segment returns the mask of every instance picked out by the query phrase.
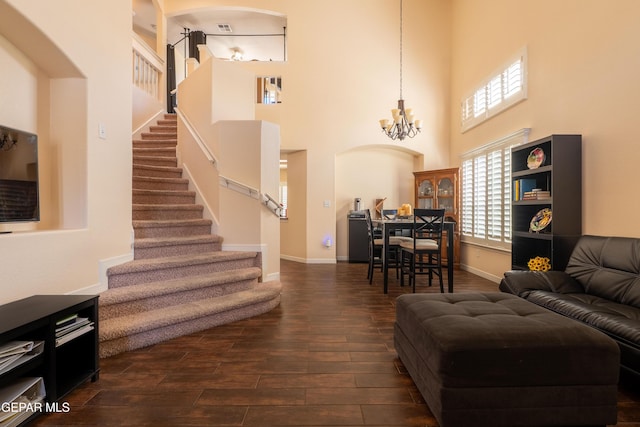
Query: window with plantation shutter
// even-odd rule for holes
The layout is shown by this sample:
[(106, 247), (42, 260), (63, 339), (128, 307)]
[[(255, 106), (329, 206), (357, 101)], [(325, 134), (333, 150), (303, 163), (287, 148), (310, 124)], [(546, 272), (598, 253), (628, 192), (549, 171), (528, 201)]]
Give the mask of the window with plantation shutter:
[(511, 201), (511, 147), (524, 143), (528, 141), (529, 129), (523, 129), (506, 137), (464, 154), (461, 163), (461, 227), (462, 241), (497, 248), (510, 249), (511, 237), (511, 213), (510, 209)]
[(461, 102), (461, 132), (465, 132), (504, 110), (527, 98), (527, 81), (526, 77), (527, 59), (527, 52), (525, 47), (497, 72), (487, 79), (469, 95), (463, 98)]

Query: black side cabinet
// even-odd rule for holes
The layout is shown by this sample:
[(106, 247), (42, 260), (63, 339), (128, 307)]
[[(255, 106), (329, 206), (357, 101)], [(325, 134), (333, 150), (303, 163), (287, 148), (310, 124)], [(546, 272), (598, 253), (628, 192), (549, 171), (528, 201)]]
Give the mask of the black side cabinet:
[(348, 235), (349, 263), (368, 263), (368, 232), (366, 219), (364, 218), (364, 214), (353, 213), (348, 216)]
[(96, 382), (99, 372), (98, 339), (98, 296), (76, 295), (37, 295), (0, 306), (0, 349), (6, 349), (18, 343), (33, 343), (35, 348), (9, 365), (0, 366), (0, 395), (6, 396), (22, 384), (34, 384), (28, 394), (40, 394), (42, 404), (32, 405), (37, 410), (19, 414), (20, 419), (9, 425), (26, 424), (42, 412), (64, 408), (55, 404), (76, 387), (89, 379)]

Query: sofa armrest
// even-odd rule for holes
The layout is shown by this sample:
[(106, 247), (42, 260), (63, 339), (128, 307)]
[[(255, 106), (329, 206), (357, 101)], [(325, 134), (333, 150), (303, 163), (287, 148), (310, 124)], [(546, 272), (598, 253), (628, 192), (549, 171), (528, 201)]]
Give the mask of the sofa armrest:
[(509, 293), (524, 297), (530, 292), (536, 290), (540, 290), (558, 293), (584, 293), (584, 288), (572, 277), (568, 274), (562, 271), (549, 271), (545, 272), (533, 271), (515, 271), (506, 271), (503, 278), (500, 283), (499, 288), (502, 292)]

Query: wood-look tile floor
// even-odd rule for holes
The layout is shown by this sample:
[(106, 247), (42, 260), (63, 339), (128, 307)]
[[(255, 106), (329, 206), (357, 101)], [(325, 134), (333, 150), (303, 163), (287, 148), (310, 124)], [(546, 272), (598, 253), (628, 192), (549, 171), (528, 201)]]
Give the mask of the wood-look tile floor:
[[(377, 271), (373, 285), (367, 284), (365, 264), (310, 265), (281, 261), (282, 300), (280, 306), (267, 314), (168, 341), (151, 347), (101, 360), (100, 381), (83, 385), (62, 399), (70, 404), (70, 413), (43, 415), (34, 422), (34, 426), (261, 426), (438, 426), (436, 421), (396, 355), (393, 345), (393, 324), (395, 316), (395, 296), (410, 292), (409, 287), (401, 288), (392, 278), (388, 296), (382, 293), (381, 273)], [(640, 388), (637, 383), (621, 382), (619, 394), (618, 426), (640, 426)], [(496, 284), (463, 271), (455, 271), (455, 292), (472, 291), (497, 291)], [(439, 289), (420, 285), (417, 291), (438, 293)]]

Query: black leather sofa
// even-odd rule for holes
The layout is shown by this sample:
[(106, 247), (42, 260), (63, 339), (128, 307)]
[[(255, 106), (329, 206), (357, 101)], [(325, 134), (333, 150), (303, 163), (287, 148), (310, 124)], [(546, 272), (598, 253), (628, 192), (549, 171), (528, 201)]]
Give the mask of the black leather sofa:
[(501, 291), (517, 295), (529, 301), (553, 311), (586, 324), (606, 334), (619, 344), (622, 370), (634, 374), (635, 378), (640, 378), (640, 238), (608, 237), (586, 235), (581, 237), (573, 251), (565, 271), (534, 272), (530, 271), (507, 271), (499, 286)]

